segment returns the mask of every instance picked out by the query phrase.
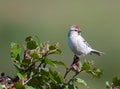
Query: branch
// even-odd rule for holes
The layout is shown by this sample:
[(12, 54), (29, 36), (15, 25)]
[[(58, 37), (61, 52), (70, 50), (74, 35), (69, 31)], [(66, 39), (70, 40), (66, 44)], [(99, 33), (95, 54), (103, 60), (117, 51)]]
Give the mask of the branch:
[(79, 74), (84, 70), (80, 70), (82, 71), (78, 72), (74, 75), (73, 76), (67, 83), (69, 83)]
[(26, 85), (33, 77), (32, 75), (28, 80), (23, 83), (23, 85)]

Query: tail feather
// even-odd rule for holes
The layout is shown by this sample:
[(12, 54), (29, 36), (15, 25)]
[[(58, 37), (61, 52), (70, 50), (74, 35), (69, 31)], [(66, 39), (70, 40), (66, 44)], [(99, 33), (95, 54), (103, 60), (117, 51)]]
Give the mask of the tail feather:
[(95, 50), (91, 51), (91, 53), (93, 53), (99, 56), (103, 55), (105, 53)]

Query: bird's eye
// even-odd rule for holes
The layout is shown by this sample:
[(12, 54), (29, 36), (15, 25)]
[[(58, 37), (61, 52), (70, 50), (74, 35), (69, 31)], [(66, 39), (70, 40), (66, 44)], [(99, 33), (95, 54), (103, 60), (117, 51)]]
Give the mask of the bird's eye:
[(83, 31), (78, 30), (75, 30), (76, 32), (81, 33)]

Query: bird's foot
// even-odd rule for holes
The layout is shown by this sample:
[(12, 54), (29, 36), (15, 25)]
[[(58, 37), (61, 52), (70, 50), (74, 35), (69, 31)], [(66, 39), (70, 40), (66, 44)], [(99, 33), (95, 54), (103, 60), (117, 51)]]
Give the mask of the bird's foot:
[(80, 58), (78, 56), (74, 55), (73, 61), (74, 60), (72, 64), (72, 70), (77, 73), (80, 72), (80, 67), (79, 69), (80, 62)]

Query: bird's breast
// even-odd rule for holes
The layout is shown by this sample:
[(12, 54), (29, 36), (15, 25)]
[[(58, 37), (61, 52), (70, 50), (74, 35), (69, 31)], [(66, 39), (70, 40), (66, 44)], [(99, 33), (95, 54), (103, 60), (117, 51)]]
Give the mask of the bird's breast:
[(91, 49), (92, 48), (90, 48), (86, 45), (81, 37), (82, 36), (76, 36), (78, 37), (73, 36), (75, 37), (72, 36), (70, 37), (68, 37), (68, 44), (70, 48), (74, 54), (79, 55), (85, 54), (85, 55), (89, 53), (90, 53)]

